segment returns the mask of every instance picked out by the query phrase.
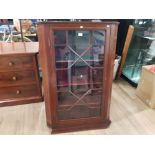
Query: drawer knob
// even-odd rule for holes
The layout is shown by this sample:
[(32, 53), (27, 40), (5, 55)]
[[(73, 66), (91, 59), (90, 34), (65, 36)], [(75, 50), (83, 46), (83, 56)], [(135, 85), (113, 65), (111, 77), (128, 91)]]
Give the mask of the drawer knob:
[(22, 91), (18, 90), (17, 89), (16, 94), (20, 94), (21, 92)]
[(14, 75), (12, 78), (13, 81), (16, 81), (17, 79), (16, 75), (15, 77)]
[(13, 66), (14, 63), (13, 62), (9, 62), (9, 66)]

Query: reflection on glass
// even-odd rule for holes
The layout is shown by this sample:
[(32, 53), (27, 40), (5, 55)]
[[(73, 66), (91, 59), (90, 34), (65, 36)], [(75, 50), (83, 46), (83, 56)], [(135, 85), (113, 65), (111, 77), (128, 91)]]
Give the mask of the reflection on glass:
[(104, 49), (105, 35), (105, 31), (79, 30), (74, 30), (64, 31), (55, 31), (54, 35), (55, 37), (55, 44), (56, 66), (57, 81), (58, 99), (58, 107), (57, 105), (58, 117), (60, 119), (72, 119), (86, 117), (95, 117), (100, 116), (100, 110), (102, 101), (103, 71)]

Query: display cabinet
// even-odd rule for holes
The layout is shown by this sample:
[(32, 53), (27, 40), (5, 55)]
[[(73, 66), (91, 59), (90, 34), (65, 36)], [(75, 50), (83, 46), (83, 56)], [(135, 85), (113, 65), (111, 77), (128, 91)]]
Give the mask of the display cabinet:
[(131, 42), (129, 47), (128, 52), (125, 63), (123, 69), (122, 73), (124, 77), (126, 77), (132, 84), (136, 86), (138, 83), (141, 75), (142, 67), (142, 66), (154, 64), (155, 62), (155, 20), (150, 20), (146, 19), (148, 20), (135, 20), (134, 25), (133, 23), (134, 29), (134, 30)]
[(65, 132), (77, 130), (104, 128), (108, 127), (110, 123), (109, 114), (110, 99), (111, 95), (112, 79), (117, 34), (118, 22), (44, 22), (38, 24), (38, 31), (41, 61), (43, 76), (43, 81), (45, 100), (47, 123), (52, 129), (52, 133), (61, 132)]

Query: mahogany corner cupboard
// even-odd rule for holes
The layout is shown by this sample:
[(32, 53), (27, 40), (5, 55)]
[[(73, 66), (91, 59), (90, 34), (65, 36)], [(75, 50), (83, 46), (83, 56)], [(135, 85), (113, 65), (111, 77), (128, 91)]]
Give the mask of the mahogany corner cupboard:
[(45, 102), (47, 123), (52, 129), (52, 133), (66, 132), (79, 130), (98, 129), (105, 128), (110, 125), (109, 113), (112, 83), (112, 79), (116, 45), (118, 22), (114, 22), (110, 21), (111, 22), (43, 22), (38, 24), (38, 30), (40, 54), (43, 74), (43, 82)]

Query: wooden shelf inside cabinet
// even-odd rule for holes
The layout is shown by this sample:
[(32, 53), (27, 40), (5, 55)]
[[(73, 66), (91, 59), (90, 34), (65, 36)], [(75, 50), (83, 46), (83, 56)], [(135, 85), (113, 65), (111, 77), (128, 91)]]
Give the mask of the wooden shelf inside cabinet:
[[(90, 69), (95, 70), (101, 70), (105, 68), (101, 67), (93, 67)], [(56, 68), (56, 71), (61, 71), (61, 70), (65, 71), (69, 69), (67, 68)]]
[(115, 54), (116, 43), (118, 23), (116, 22), (48, 22), (46, 23), (38, 23), (38, 33), (40, 49), (40, 53), (42, 65), (45, 98), (46, 116), (48, 126), (52, 127), (52, 132), (54, 133), (88, 129), (99, 128), (106, 128), (110, 124), (109, 113), (111, 91), (112, 83), (113, 65)]
[(76, 60), (60, 60), (58, 61), (57, 59), (56, 63), (72, 63), (76, 61), (77, 62), (86, 62), (84, 61), (89, 62), (103, 62), (103, 59), (102, 61), (96, 60), (85, 59), (83, 60), (78, 60), (74, 59)]
[(102, 86), (102, 82), (88, 83), (84, 83), (80, 82), (82, 83), (78, 82), (80, 83), (76, 82), (78, 83), (70, 83), (72, 84), (64, 83), (56, 86), (61, 87), (75, 86), (88, 85), (97, 84), (101, 84)]
[[(102, 87), (97, 87), (95, 88), (91, 88), (91, 90), (98, 91), (98, 92), (102, 92)], [(57, 90), (57, 93), (61, 92), (60, 93), (68, 92), (68, 90), (64, 89), (66, 90)]]

